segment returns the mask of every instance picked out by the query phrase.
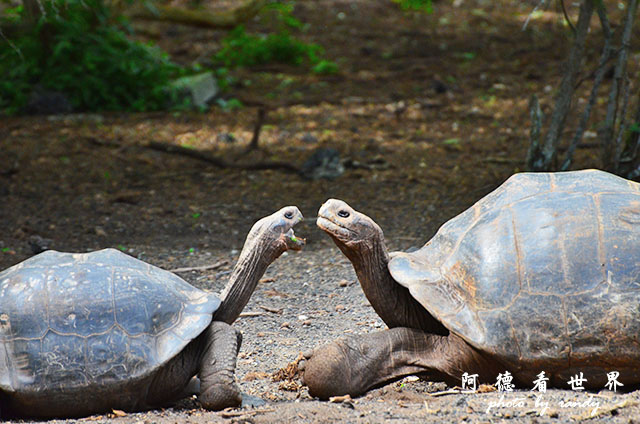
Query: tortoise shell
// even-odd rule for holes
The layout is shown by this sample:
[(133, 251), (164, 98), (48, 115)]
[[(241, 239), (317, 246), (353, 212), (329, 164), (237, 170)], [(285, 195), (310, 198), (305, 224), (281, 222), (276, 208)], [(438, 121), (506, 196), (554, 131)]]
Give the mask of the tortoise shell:
[(77, 254), (46, 251), (0, 273), (0, 389), (8, 393), (71, 390), (80, 387), (101, 387), (139, 378), (152, 373), (177, 354), (207, 327), (220, 304), (219, 298), (195, 288), (174, 274), (141, 261), (114, 249), (106, 249), (90, 253)]
[(637, 344), (640, 331), (640, 185), (601, 171), (587, 170), (563, 173), (528, 173), (516, 174), (465, 212), (444, 224), (430, 241), (414, 253), (394, 253), (388, 266), (393, 278), (408, 289), (414, 298), (450, 330), (481, 351), (488, 352), (520, 367), (555, 360), (590, 358), (592, 353), (638, 360)]

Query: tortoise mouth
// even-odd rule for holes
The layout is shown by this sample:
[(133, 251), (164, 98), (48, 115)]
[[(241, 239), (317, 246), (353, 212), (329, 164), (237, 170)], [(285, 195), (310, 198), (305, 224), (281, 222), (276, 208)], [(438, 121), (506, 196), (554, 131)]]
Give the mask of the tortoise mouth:
[(284, 239), (286, 246), (287, 250), (301, 250), (306, 243), (306, 238), (297, 238), (294, 231), (291, 227), (287, 232), (283, 234)]
[(351, 239), (353, 234), (356, 232), (326, 217), (318, 216), (316, 223), (319, 228), (328, 233), (342, 239)]

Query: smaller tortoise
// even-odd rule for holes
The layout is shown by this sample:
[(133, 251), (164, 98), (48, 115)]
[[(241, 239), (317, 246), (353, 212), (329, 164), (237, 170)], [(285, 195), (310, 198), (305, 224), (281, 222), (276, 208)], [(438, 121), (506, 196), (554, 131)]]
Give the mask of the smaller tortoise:
[(236, 265), (220, 298), (195, 288), (174, 274), (136, 259), (114, 249), (78, 254), (46, 251), (0, 273), (0, 405), (2, 416), (75, 417), (117, 409), (132, 411), (164, 406), (183, 397), (190, 379), (197, 374), (200, 380), (199, 399), (204, 408), (216, 410), (241, 404), (241, 394), (233, 379), (242, 334), (229, 325), (239, 316), (267, 267), (287, 249), (301, 249), (305, 240), (294, 237), (293, 226), (303, 219), (297, 207), (290, 206), (260, 220), (252, 227)]
[(308, 356), (303, 377), (312, 395), (322, 398), (344, 394), (357, 395), (412, 373), (459, 386), (463, 373), (478, 374), (480, 382), (496, 383), (499, 374), (509, 370), (516, 386), (529, 388), (543, 370), (550, 386), (568, 389), (568, 380), (582, 371), (586, 388), (604, 389), (608, 372), (619, 371), (619, 381), (627, 389), (640, 384), (640, 185), (598, 170), (560, 173), (516, 174), (465, 212), (444, 224), (430, 241), (414, 253), (388, 253), (380, 227), (374, 221), (339, 200), (329, 200), (320, 208), (317, 225), (327, 233), (352, 263), (367, 299), (390, 329), (380, 332), (341, 339), (316, 349)]

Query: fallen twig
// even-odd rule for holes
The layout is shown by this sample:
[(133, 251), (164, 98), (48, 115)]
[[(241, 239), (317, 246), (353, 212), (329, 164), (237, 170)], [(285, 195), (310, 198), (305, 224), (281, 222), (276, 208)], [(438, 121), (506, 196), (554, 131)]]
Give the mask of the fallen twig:
[(523, 161), (520, 159), (515, 159), (503, 157), (493, 156), (489, 156), (485, 158), (482, 161), (491, 163), (510, 164), (521, 164)]
[(265, 409), (261, 410), (252, 410), (248, 411), (244, 410), (239, 411), (229, 410), (224, 410), (219, 413), (224, 418), (231, 418), (245, 416), (253, 416), (262, 413), (275, 412), (275, 409)]
[(178, 273), (188, 272), (195, 271), (203, 271), (215, 269), (219, 268), (224, 265), (228, 264), (228, 260), (223, 260), (211, 265), (198, 266), (194, 267), (189, 267), (177, 268), (168, 270), (169, 272)]
[(189, 148), (168, 143), (158, 142), (152, 141), (143, 147), (171, 154), (176, 154), (189, 157), (200, 160), (221, 168), (229, 168), (249, 170), (263, 170), (272, 169), (295, 173), (300, 173), (299, 168), (287, 162), (273, 161), (258, 162), (245, 164), (228, 162), (221, 158), (212, 155), (206, 152), (195, 149)]
[(352, 399), (350, 395), (349, 394), (345, 394), (347, 395), (335, 396), (329, 398), (329, 403), (345, 403), (352, 402)]
[(448, 390), (437, 392), (432, 393), (428, 393), (428, 395), (432, 397), (436, 397), (454, 394), (460, 394), (461, 392), (461, 390), (457, 389), (448, 389)]
[(250, 317), (261, 316), (265, 315), (265, 313), (257, 311), (246, 311), (248, 312), (243, 312), (238, 316), (241, 317)]
[(610, 414), (614, 411), (624, 408), (638, 405), (638, 401), (631, 399), (627, 399), (623, 401), (610, 406), (599, 407), (594, 413), (590, 408), (581, 415), (575, 415), (570, 418), (580, 421), (584, 420), (598, 417), (603, 415)]
[(283, 310), (281, 309), (273, 308), (265, 306), (260, 306), (260, 308), (268, 312), (276, 314), (282, 314)]

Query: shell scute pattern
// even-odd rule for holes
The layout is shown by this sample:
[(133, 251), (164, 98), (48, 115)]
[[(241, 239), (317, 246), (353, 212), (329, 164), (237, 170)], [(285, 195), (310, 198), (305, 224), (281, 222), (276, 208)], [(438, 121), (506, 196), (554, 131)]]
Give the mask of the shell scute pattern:
[[(640, 191), (637, 184), (600, 171), (584, 171), (550, 174), (517, 174), (465, 212), (443, 225), (434, 238), (417, 252), (393, 254), (389, 267), (394, 278), (409, 289), (413, 296), (448, 328), (465, 338), (473, 346), (524, 366), (553, 358), (587, 355), (587, 350), (600, 351), (634, 355), (624, 343), (638, 345), (638, 331), (630, 332), (628, 326), (640, 326), (640, 259), (633, 254), (640, 251)], [(612, 305), (619, 305), (625, 324), (608, 313)], [(443, 292), (457, 294), (446, 297)]]
[(113, 248), (85, 254), (74, 254), (46, 251), (0, 273), (0, 388), (7, 391), (36, 391), (46, 389), (99, 386), (148, 374), (180, 352), (189, 341), (196, 337), (209, 325), (213, 313), (220, 305), (219, 298), (191, 286), (175, 275), (131, 257)]

